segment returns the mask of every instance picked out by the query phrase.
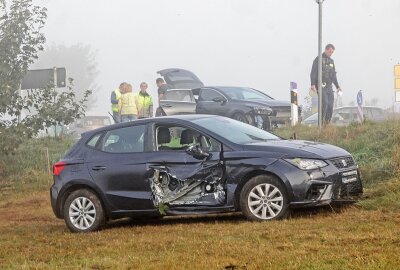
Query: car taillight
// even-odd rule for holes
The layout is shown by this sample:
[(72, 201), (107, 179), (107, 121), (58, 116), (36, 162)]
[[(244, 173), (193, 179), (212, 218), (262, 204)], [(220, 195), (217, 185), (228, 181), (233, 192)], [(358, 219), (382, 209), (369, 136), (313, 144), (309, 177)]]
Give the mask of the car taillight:
[(65, 168), (66, 164), (65, 162), (58, 162), (54, 164), (53, 167), (53, 175), (58, 176), (64, 168)]

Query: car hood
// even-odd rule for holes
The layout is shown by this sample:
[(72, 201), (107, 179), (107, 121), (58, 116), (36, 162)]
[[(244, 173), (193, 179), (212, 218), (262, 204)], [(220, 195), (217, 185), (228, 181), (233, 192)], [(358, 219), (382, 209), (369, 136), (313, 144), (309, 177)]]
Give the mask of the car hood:
[(283, 107), (289, 107), (289, 109), (291, 105), (289, 102), (277, 100), (235, 100), (244, 102), (247, 106), (267, 106), (272, 108)]
[(323, 143), (307, 141), (297, 140), (270, 140), (272, 141), (263, 142), (251, 143), (244, 145), (245, 150), (256, 151), (264, 151), (278, 153), (281, 157), (296, 158), (308, 158), (325, 159), (329, 159), (339, 157), (348, 156), (352, 154), (343, 149), (339, 147), (332, 145)]

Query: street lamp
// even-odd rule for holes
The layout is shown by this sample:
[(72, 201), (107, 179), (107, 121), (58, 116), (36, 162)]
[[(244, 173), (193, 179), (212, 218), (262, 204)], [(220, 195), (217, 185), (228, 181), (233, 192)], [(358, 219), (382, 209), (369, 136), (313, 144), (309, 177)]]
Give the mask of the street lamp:
[(324, 1), (325, 0), (315, 0), (319, 7), (319, 16), (318, 23), (319, 21), (318, 32), (318, 87), (317, 85), (318, 93), (318, 125), (320, 131), (322, 127), (322, 90), (323, 92), (322, 85), (322, 5)]

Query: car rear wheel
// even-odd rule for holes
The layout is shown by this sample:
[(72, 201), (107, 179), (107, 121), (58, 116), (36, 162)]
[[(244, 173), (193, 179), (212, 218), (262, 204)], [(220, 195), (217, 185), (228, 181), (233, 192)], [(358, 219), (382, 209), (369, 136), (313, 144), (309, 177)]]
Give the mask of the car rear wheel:
[(249, 220), (259, 221), (280, 219), (284, 218), (288, 215), (289, 209), (288, 207), (289, 203), (288, 197), (285, 186), (276, 177), (264, 175), (257, 176), (249, 180), (244, 186), (240, 195), (240, 204), (242, 212)]
[(71, 232), (88, 232), (97, 230), (103, 225), (105, 221), (105, 217), (103, 208), (101, 203), (96, 194), (89, 190), (85, 189), (81, 189), (73, 192), (68, 196), (65, 202), (63, 210), (64, 212), (64, 219), (67, 226)]

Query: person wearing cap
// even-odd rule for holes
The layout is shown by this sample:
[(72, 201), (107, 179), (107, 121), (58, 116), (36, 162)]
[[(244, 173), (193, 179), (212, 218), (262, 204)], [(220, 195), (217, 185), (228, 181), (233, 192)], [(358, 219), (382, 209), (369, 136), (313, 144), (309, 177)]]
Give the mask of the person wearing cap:
[[(334, 84), (337, 90), (339, 96), (343, 93), (338, 83), (334, 61), (331, 57), (335, 49), (334, 45), (330, 44), (327, 44), (324, 52), (322, 55), (322, 117), (322, 121), (323, 125), (329, 124), (331, 120), (333, 111), (334, 97), (333, 89), (332, 84)], [(313, 62), (312, 68), (310, 76), (311, 80), (311, 86), (310, 93), (320, 93), (319, 89), (317, 89), (318, 81), (318, 55)]]

